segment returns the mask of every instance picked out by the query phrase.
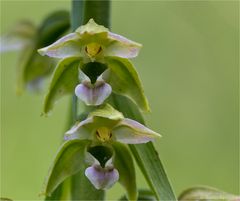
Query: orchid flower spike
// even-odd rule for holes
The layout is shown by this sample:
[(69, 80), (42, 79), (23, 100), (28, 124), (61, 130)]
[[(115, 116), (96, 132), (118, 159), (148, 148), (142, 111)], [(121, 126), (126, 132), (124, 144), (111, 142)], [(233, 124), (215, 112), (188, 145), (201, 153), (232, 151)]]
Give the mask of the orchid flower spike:
[(132, 58), (137, 56), (142, 45), (126, 38), (122, 36), (111, 32), (103, 26), (96, 24), (94, 20), (90, 19), (86, 25), (81, 26), (73, 33), (71, 33), (61, 38), (54, 43), (37, 51), (42, 55), (46, 55), (50, 57), (58, 58), (75, 57), (81, 57), (86, 64), (90, 61), (103, 61), (105, 56), (115, 56), (123, 58)]
[(153, 131), (141, 124), (134, 120), (123, 117), (122, 113), (114, 109), (114, 108), (107, 104), (97, 109), (89, 114), (88, 118), (78, 123), (65, 133), (65, 140), (74, 139), (88, 139), (93, 140), (104, 143), (111, 143), (111, 141), (116, 141), (127, 144), (135, 144), (146, 143), (153, 140), (158, 137), (161, 137), (161, 135)]

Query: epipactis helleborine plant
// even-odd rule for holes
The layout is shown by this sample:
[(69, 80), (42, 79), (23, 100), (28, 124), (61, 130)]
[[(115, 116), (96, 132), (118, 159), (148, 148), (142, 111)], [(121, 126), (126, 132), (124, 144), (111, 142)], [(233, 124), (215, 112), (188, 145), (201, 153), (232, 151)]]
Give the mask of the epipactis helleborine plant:
[[(152, 141), (160, 135), (134, 120), (124, 117), (122, 113), (116, 110), (110, 104), (104, 104), (105, 100), (111, 95), (112, 91), (121, 95), (126, 96), (135, 102), (142, 109), (148, 111), (149, 107), (138, 75), (134, 67), (128, 59), (138, 56), (141, 45), (124, 37), (111, 32), (103, 26), (96, 24), (92, 18), (86, 25), (81, 26), (73, 33), (68, 34), (57, 41), (53, 44), (39, 50), (40, 54), (61, 59), (55, 70), (49, 92), (45, 101), (46, 109), (47, 113), (52, 103), (66, 92), (71, 93), (74, 91), (76, 96), (80, 99), (87, 105), (92, 105), (97, 106), (88, 114), (87, 118), (75, 124), (71, 129), (66, 132), (64, 137), (65, 143), (77, 141), (81, 142), (85, 141), (89, 142), (89, 146), (82, 156), (82, 160), (86, 157), (88, 162), (85, 168), (85, 175), (96, 189), (108, 189), (114, 185), (118, 180), (121, 183), (124, 179), (123, 186), (130, 192), (129, 196), (135, 201), (137, 194), (135, 179), (135, 174), (134, 165), (131, 157), (131, 153), (125, 144), (137, 144), (146, 143)], [(65, 145), (60, 153), (64, 153)], [(126, 166), (130, 169), (126, 173)]]

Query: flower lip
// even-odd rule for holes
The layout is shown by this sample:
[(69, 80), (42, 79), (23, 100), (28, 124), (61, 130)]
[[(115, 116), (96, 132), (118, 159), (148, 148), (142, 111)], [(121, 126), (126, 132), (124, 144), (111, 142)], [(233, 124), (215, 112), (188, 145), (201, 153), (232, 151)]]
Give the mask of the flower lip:
[(94, 84), (91, 82), (90, 78), (86, 75), (85, 75), (83, 71), (79, 70), (79, 79), (81, 83), (76, 86), (75, 88), (75, 92), (76, 96), (84, 102), (85, 102), (86, 105), (101, 105), (110, 95), (112, 91), (112, 89), (110, 85), (105, 82), (102, 78), (102, 75), (100, 75), (97, 79)]
[(92, 84), (94, 84), (99, 76), (107, 69), (107, 66), (106, 65), (99, 62), (90, 62), (84, 65), (83, 66), (81, 70), (88, 76), (91, 81)]
[(88, 150), (90, 162), (91, 162), (91, 166), (86, 169), (85, 171), (85, 175), (94, 186), (97, 189), (103, 189), (103, 190), (111, 188), (118, 180), (119, 179), (119, 175), (118, 170), (114, 168), (113, 163), (113, 149), (107, 146), (97, 145), (99, 146), (94, 146), (89, 148)]
[(98, 189), (106, 190), (112, 187), (119, 179), (119, 174), (116, 168), (107, 169), (99, 167), (91, 166), (92, 167), (88, 167), (85, 171), (85, 175), (94, 186), (97, 190)]
[[(94, 146), (89, 148), (88, 151), (92, 157), (96, 160), (97, 160), (97, 161), (93, 162), (96, 167), (99, 163), (100, 165), (103, 169), (104, 168), (107, 166), (108, 166), (108, 161), (112, 158), (113, 154), (113, 150), (109, 147), (100, 145), (96, 146)], [(97, 163), (95, 162), (99, 162)]]

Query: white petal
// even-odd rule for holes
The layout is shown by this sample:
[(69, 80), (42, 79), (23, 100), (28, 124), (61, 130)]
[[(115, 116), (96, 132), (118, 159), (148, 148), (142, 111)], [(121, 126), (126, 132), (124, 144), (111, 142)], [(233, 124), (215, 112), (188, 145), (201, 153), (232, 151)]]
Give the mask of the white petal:
[(141, 124), (136, 121), (126, 118), (120, 122), (112, 131), (113, 134), (116, 140), (123, 143), (130, 144), (137, 144), (146, 143), (153, 140), (157, 137), (161, 137), (161, 135), (153, 131)]
[(112, 40), (115, 40), (115, 42), (112, 42), (106, 49), (104, 53), (105, 56), (116, 56), (124, 58), (132, 58), (137, 56), (142, 46), (141, 44), (137, 43), (126, 38), (120, 35), (110, 32), (108, 32), (108, 38)]
[(48, 57), (61, 58), (72, 57), (77, 56), (81, 56), (81, 47), (77, 42), (77, 41), (79, 38), (79, 36), (75, 33), (71, 33), (61, 38), (54, 43), (48, 46), (38, 50), (39, 53), (44, 56), (45, 55), (50, 56)]
[(93, 118), (91, 117), (88, 118), (75, 125), (69, 130), (65, 133), (64, 138), (65, 140), (80, 139), (90, 139), (92, 137), (91, 134), (92, 133), (90, 128), (88, 127), (87, 126), (91, 124), (92, 122), (93, 124)]

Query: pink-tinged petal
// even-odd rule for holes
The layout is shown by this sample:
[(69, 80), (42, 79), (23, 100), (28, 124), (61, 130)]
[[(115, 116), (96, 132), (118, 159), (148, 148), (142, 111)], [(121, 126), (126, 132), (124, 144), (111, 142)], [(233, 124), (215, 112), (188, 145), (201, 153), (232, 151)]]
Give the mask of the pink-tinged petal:
[(108, 37), (111, 41), (112, 40), (114, 41), (108, 45), (110, 46), (107, 46), (105, 51), (104, 54), (106, 56), (116, 56), (124, 58), (132, 58), (137, 56), (142, 46), (141, 44), (137, 43), (126, 38), (120, 35), (110, 32), (108, 32)]
[(90, 125), (93, 123), (93, 118), (91, 117), (88, 118), (75, 125), (69, 130), (65, 133), (64, 138), (64, 140), (81, 139), (91, 139), (92, 135), (91, 137), (92, 130)]
[(117, 182), (119, 178), (119, 174), (117, 170), (113, 168), (103, 168), (100, 166), (90, 166), (92, 167), (88, 167), (85, 171), (85, 175), (94, 186), (97, 190), (98, 189), (106, 190), (110, 188)]
[(77, 56), (81, 56), (81, 47), (78, 43), (79, 37), (76, 33), (71, 33), (61, 38), (54, 43), (48, 46), (38, 50), (39, 53), (44, 56), (45, 55), (50, 56), (48, 57), (61, 58), (72, 57)]
[(77, 85), (77, 86), (75, 89), (75, 93), (78, 98), (85, 102), (86, 105), (100, 105), (108, 98), (111, 93), (112, 89), (110, 85), (102, 81), (97, 81), (96, 84), (92, 85), (89, 83), (84, 82), (81, 84)]
[(115, 128), (113, 128), (112, 132), (116, 140), (123, 143), (130, 144), (137, 144), (146, 143), (153, 140), (157, 137), (161, 137), (161, 135), (153, 131), (141, 124), (136, 121), (126, 118), (120, 122)]

